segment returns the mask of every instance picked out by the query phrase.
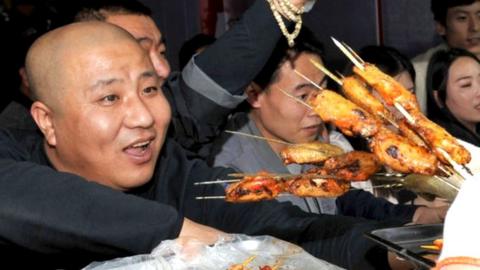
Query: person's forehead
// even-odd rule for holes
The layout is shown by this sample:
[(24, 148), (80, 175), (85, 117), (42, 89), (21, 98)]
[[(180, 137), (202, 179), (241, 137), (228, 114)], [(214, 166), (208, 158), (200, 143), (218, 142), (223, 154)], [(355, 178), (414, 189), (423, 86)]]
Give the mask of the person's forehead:
[(449, 71), (452, 74), (459, 75), (457, 74), (464, 73), (471, 73), (475, 72), (474, 67), (479, 66), (478, 62), (472, 58), (470, 57), (465, 56), (461, 56), (454, 60), (451, 65)]
[[(119, 41), (118, 43), (102, 46), (97, 46), (81, 52), (76, 55), (72, 55), (69, 61), (74, 71), (72, 75), (75, 80), (81, 83), (86, 83), (90, 85), (102, 77), (102, 80), (114, 78), (121, 78), (132, 75), (136, 76), (154, 70), (149, 60), (148, 56), (139, 46), (135, 41)], [(130, 53), (125, 53), (127, 51)]]
[(111, 14), (107, 16), (106, 21), (110, 23), (114, 24), (124, 29), (131, 34), (137, 39), (144, 38), (149, 38), (154, 41), (161, 40), (162, 35), (159, 29), (156, 25), (152, 18), (147, 16), (142, 15), (122, 14)]
[(447, 16), (449, 15), (453, 15), (459, 13), (464, 13), (479, 12), (480, 10), (480, 1), (476, 1), (469, 5), (467, 5), (455, 6), (448, 9)]
[(311, 61), (312, 59), (318, 63), (323, 64), (322, 59), (317, 55), (313, 53), (307, 52), (301, 52), (294, 60), (293, 62), (287, 60), (282, 66), (280, 75), (290, 77), (301, 79), (299, 75), (298, 75), (293, 71), (294, 69), (313, 80), (317, 79), (324, 76), (323, 72), (322, 72), (313, 65)]

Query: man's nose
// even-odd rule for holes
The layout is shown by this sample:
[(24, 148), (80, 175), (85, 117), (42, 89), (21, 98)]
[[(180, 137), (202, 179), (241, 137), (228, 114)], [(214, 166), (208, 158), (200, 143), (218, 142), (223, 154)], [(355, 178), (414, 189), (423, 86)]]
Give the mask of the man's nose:
[(157, 74), (161, 79), (166, 80), (170, 73), (170, 66), (168, 62), (165, 57), (162, 56), (155, 52), (152, 52), (150, 56), (152, 62), (155, 70)]
[(145, 102), (139, 97), (135, 97), (128, 101), (127, 104), (125, 121), (125, 125), (130, 128), (146, 128), (151, 127), (154, 123), (154, 118), (152, 113)]
[(480, 29), (479, 30), (480, 24), (480, 18), (477, 17), (477, 15), (473, 16), (469, 21), (470, 21), (469, 24), (469, 30), (475, 32), (479, 31)]

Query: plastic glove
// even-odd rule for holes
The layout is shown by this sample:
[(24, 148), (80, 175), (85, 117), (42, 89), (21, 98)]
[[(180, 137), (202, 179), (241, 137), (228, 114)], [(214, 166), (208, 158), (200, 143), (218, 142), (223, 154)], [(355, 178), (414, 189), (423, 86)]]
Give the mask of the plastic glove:
[(480, 235), (479, 231), (480, 227), (480, 216), (477, 211), (480, 206), (480, 175), (477, 174), (475, 177), (470, 177), (465, 181), (453, 203), (447, 213), (444, 228), (444, 243), (440, 258), (440, 260), (450, 257), (466, 256), (467, 257), (480, 258), (480, 250), (479, 246), (480, 240)]

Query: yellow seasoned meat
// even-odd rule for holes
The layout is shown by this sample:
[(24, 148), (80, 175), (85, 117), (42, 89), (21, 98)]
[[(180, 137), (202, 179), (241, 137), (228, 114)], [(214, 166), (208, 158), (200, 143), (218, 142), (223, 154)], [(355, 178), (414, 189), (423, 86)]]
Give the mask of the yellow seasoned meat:
[(298, 144), (288, 147), (284, 149), (279, 153), (285, 164), (289, 164), (293, 163), (300, 164), (305, 164), (320, 163), (333, 156), (339, 155), (344, 152), (340, 147), (330, 144), (317, 141), (313, 141), (313, 142)]
[(420, 110), (415, 95), (406, 89), (392, 77), (384, 73), (375, 66), (371, 64), (366, 63), (363, 70), (356, 67), (353, 68), (354, 73), (361, 77), (361, 78), (377, 91), (386, 103), (387, 105), (392, 106), (396, 103), (402, 105), (405, 109), (410, 110)]
[(378, 130), (381, 123), (364, 110), (342, 96), (330, 90), (323, 90), (313, 96), (309, 99), (308, 103), (324, 122), (332, 123), (344, 133), (349, 136), (360, 135), (364, 137), (369, 137), (374, 135)]

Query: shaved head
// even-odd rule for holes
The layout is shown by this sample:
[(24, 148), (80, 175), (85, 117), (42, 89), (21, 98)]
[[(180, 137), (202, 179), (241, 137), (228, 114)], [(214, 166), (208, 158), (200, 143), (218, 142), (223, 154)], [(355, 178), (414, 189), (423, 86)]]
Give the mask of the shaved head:
[(81, 22), (62, 27), (46, 34), (34, 43), (27, 56), (26, 63), (27, 71), (35, 99), (30, 110), (45, 139), (45, 151), (50, 161), (57, 170), (77, 174), (89, 180), (121, 190), (127, 190), (144, 184), (150, 180), (153, 174), (156, 162), (164, 141), (171, 116), (169, 104), (161, 90), (161, 82), (147, 53), (142, 47), (129, 33), (115, 25), (103, 22)]
[(40, 101), (51, 108), (58, 108), (58, 103), (66, 92), (70, 86), (72, 77), (74, 77), (75, 67), (76, 63), (81, 59), (81, 55), (107, 48), (121, 42), (128, 42), (135, 46), (139, 47), (134, 39), (129, 33), (122, 29), (111, 24), (100, 22), (81, 22), (68, 25), (54, 30), (40, 37), (31, 47), (26, 58), (26, 69), (32, 91), (32, 96), (35, 101)]

